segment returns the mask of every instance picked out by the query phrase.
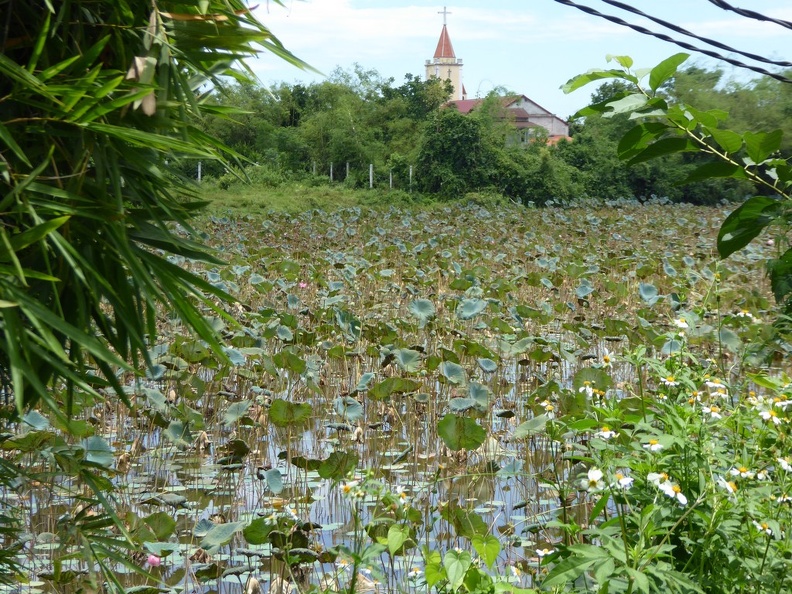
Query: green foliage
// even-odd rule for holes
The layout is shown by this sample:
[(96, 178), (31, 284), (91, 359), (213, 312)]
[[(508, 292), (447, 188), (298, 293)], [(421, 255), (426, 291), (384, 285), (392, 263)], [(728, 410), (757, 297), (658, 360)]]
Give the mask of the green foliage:
[[(110, 392), (128, 404), (123, 375), (151, 364), (149, 350), (157, 340), (159, 306), (181, 319), (222, 360), (225, 356), (210, 317), (226, 317), (222, 303), (233, 299), (223, 290), (173, 262), (172, 258), (220, 262), (193, 238), (188, 220), (198, 207), (195, 188), (165, 166), (181, 159), (223, 160), (227, 149), (193, 124), (209, 111), (200, 94), (202, 84), (222, 85), (224, 77), (246, 78), (232, 64), (265, 49), (300, 66), (240, 0), (209, 0), (196, 7), (167, 1), (157, 3), (101, 1), (42, 2), (6, 3), (0, 62), (0, 91), (3, 107), (0, 117), (0, 191), (4, 223), (0, 233), (0, 373), (4, 393), (14, 401), (2, 418), (3, 434), (36, 405), (73, 438), (85, 438), (76, 446), (44, 433), (35, 451), (54, 475), (65, 475), (91, 490), (80, 510), (63, 519), (62, 546), (90, 557), (87, 589), (98, 590), (97, 571), (111, 588), (122, 589), (107, 564), (132, 564), (123, 550), (133, 546), (132, 535), (115, 514), (112, 503), (113, 485), (104, 477), (115, 458), (107, 441), (71, 418)], [(17, 486), (22, 466), (0, 468), (4, 485)], [(11, 516), (2, 516), (2, 529), (10, 538), (15, 531)], [(2, 554), (3, 576), (16, 568), (16, 561)], [(94, 505), (105, 511), (86, 513)]]
[[(750, 181), (760, 195), (749, 198), (724, 221), (718, 236), (718, 253), (724, 258), (747, 245), (770, 225), (780, 226), (777, 249), (780, 257), (768, 260), (767, 267), (776, 300), (786, 305), (787, 314), (792, 312), (792, 270), (788, 263), (791, 259), (787, 237), (792, 181), (792, 163), (780, 154), (783, 130), (737, 132), (724, 128), (728, 113), (718, 109), (706, 110), (679, 102), (671, 103), (660, 91), (660, 87), (674, 76), (678, 68), (688, 56), (680, 53), (670, 57), (650, 70), (637, 74), (631, 70), (632, 60), (615, 58), (624, 69), (597, 70), (575, 77), (565, 85), (565, 90), (570, 91), (596, 80), (607, 78), (616, 79), (627, 88), (612, 99), (589, 106), (584, 113), (598, 112), (607, 117), (629, 114), (634, 126), (623, 135), (618, 147), (619, 157), (630, 164), (643, 163), (670, 155), (689, 153), (702, 154), (714, 160), (699, 165), (682, 181), (687, 182), (716, 178), (730, 178)], [(641, 80), (649, 74), (649, 89), (642, 86)], [(690, 78), (696, 71), (688, 71), (686, 76)]]

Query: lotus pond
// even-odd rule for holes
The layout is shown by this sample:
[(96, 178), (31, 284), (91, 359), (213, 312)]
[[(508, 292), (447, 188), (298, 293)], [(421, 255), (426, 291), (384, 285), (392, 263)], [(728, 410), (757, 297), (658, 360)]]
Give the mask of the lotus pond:
[[(608, 548), (607, 523), (651, 500), (667, 531), (691, 524), (723, 481), (725, 502), (735, 498), (728, 485), (747, 493), (731, 469), (749, 466), (759, 492), (735, 529), (749, 534), (753, 521), (771, 531), (782, 563), (789, 509), (767, 521), (760, 510), (787, 493), (780, 479), (789, 409), (761, 399), (784, 399), (790, 345), (770, 323), (777, 314), (762, 267), (774, 247), (759, 242), (720, 262), (714, 240), (727, 210), (667, 205), (624, 205), (592, 210), (490, 208), (469, 204), (419, 210), (391, 207), (255, 217), (210, 216), (197, 225), (227, 264), (210, 266), (175, 258), (173, 263), (196, 270), (239, 300), (213, 319), (225, 342), (225, 360), (213, 353), (164, 311), (158, 322), (162, 342), (151, 347), (154, 366), (141, 378), (128, 377), (129, 407), (116, 400), (78, 402), (71, 430), (81, 440), (65, 439), (57, 422), (33, 411), (2, 444), (4, 459), (29, 467), (29, 482), (6, 488), (3, 499), (28, 528), (19, 556), (30, 582), (3, 592), (87, 592), (115, 585), (131, 592), (223, 592), (341, 590), (402, 592), (547, 591), (611, 584), (611, 592), (661, 588), (664, 566), (632, 566)], [(718, 445), (705, 470), (674, 474), (689, 443)], [(672, 550), (694, 549), (684, 538), (656, 536), (653, 560), (675, 567)], [(77, 447), (87, 470), (72, 474), (60, 454)], [(613, 556), (575, 565), (569, 561), (595, 550)], [(738, 432), (729, 424), (756, 411)], [(766, 457), (752, 449), (760, 433)]]

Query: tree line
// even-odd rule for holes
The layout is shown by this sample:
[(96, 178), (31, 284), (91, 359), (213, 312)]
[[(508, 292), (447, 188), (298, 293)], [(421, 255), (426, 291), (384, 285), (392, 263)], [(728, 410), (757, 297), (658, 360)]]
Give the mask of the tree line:
[[(467, 116), (444, 106), (451, 91), (446, 82), (407, 74), (402, 84), (356, 65), (350, 70), (337, 69), (323, 82), (308, 84), (279, 84), (270, 89), (247, 82), (213, 94), (211, 99), (223, 112), (234, 111), (232, 120), (208, 117), (201, 124), (207, 132), (220, 138), (238, 155), (240, 169), (253, 163), (258, 166), (247, 170), (256, 184), (275, 186), (319, 172), (327, 178), (332, 165), (335, 179), (351, 187), (368, 187), (368, 166), (391, 173), (397, 187), (407, 189), (410, 165), (414, 167), (413, 190), (444, 199), (460, 198), (471, 192), (492, 192), (524, 204), (595, 202), (623, 198), (645, 200), (660, 196), (674, 202), (705, 204), (742, 199), (753, 192), (750, 184), (742, 180), (718, 179), (690, 186), (679, 183), (708, 157), (700, 154), (675, 154), (629, 167), (619, 159), (619, 141), (632, 126), (628, 115), (586, 112), (569, 120), (572, 140), (550, 144), (540, 135), (528, 144), (513, 142), (515, 131), (499, 97), (512, 94), (503, 88), (492, 92)], [(681, 71), (661, 89), (669, 103), (680, 102), (728, 112), (730, 129), (745, 131), (781, 129), (787, 132), (781, 150), (788, 155), (792, 146), (792, 88), (768, 77), (739, 82), (728, 78), (723, 70), (693, 66)], [(592, 103), (606, 102), (624, 89), (619, 81), (603, 84), (592, 96)], [(232, 181), (220, 163), (204, 163), (205, 174)], [(188, 175), (195, 162), (183, 162), (177, 166)]]

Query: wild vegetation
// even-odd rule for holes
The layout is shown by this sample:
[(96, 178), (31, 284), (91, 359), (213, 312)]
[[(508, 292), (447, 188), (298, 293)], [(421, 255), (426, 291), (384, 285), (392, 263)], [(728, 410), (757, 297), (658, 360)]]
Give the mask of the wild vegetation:
[[(639, 590), (730, 592), (755, 575), (769, 576), (765, 591), (785, 591), (788, 519), (786, 343), (772, 331), (773, 301), (758, 263), (771, 249), (762, 243), (720, 263), (715, 244), (723, 210), (624, 203), (597, 210), (523, 209), (459, 204), (418, 210), (394, 207), (228, 218), (215, 214), (199, 225), (228, 264), (208, 267), (174, 259), (239, 301), (220, 316), (207, 309), (207, 320), (224, 335), (225, 362), (165, 311), (158, 319), (161, 341), (149, 350), (154, 365), (145, 377), (126, 385), (131, 407), (80, 397), (71, 423), (80, 428), (86, 458), (128, 527), (136, 558), (171, 588), (243, 585), (294, 580), (301, 589), (377, 581), (390, 591), (458, 591), (569, 588), (580, 575), (593, 589), (628, 590), (631, 578)], [(39, 479), (24, 486), (13, 500), (35, 543), (21, 559), (39, 583), (71, 589), (90, 577), (91, 566), (80, 559), (78, 543), (115, 538), (94, 497), (52, 472), (60, 431), (57, 422), (30, 411), (4, 449)], [(116, 568), (118, 579), (127, 589), (146, 580)], [(661, 233), (646, 233), (661, 216), (668, 223)]]
[[(252, 118), (244, 131), (267, 160), (250, 170), (272, 186), (293, 175), (288, 156), (376, 158), (400, 172), (416, 157), (419, 188), (456, 202), (383, 206), (379, 200), (413, 200), (411, 192), (373, 194), (372, 205), (259, 215), (214, 211), (194, 221), (196, 190), (180, 172), (199, 159), (222, 159), (227, 149), (204, 132), (217, 115), (238, 112), (195, 95), (204, 82), (245, 76), (228, 65), (262, 46), (298, 64), (236, 0), (210, 1), (192, 8), (73, 1), (56, 7), (45, 0), (13, 10), (3, 34), (1, 139), (3, 200), (0, 367), (5, 398), (0, 436), (0, 577), (2, 592), (43, 592), (378, 591), (458, 593), (497, 592), (784, 592), (790, 590), (792, 466), (788, 437), (792, 388), (789, 376), (790, 252), (787, 237), (790, 170), (781, 132), (727, 131), (721, 111), (696, 109), (671, 93), (685, 56), (678, 54), (639, 76), (626, 56), (613, 57), (619, 68), (590, 72), (569, 82), (569, 91), (595, 80), (616, 79), (585, 113), (591, 144), (611, 125), (617, 155), (658, 175), (672, 165), (689, 180), (713, 179), (712, 193), (743, 188), (752, 195), (734, 210), (681, 205), (636, 192), (561, 195), (564, 184), (616, 183), (617, 170), (587, 169), (585, 145), (510, 147), (494, 96), (472, 118), (437, 109), (442, 87), (410, 77), (398, 90), (369, 73), (298, 91), (277, 125)], [(534, 208), (507, 203), (503, 195), (528, 205), (588, 200), (589, 208)], [(470, 151), (441, 151), (445, 134)], [(252, 87), (239, 87), (238, 100), (258, 99)], [(458, 175), (454, 160), (465, 160), (471, 175)], [(336, 201), (329, 184), (317, 200)], [(238, 143), (236, 157), (254, 156)], [(216, 183), (232, 190), (226, 173)]]
[[(306, 178), (318, 177), (329, 181), (332, 167), (334, 180), (349, 188), (369, 187), (369, 163), (374, 165), (376, 187), (394, 189), (453, 200), (470, 192), (498, 194), (521, 204), (581, 204), (621, 198), (647, 199), (662, 196), (672, 201), (714, 205), (724, 201), (741, 200), (752, 193), (752, 185), (743, 180), (720, 178), (697, 184), (680, 185), (689, 174), (711, 158), (705, 155), (675, 154), (629, 166), (618, 159), (618, 143), (633, 124), (626, 113), (608, 117), (591, 110), (571, 120), (572, 141), (548, 146), (540, 139), (526, 146), (508, 142), (513, 133), (498, 96), (513, 92), (502, 88), (487, 97), (484, 105), (465, 117), (451, 109), (438, 109), (447, 95), (437, 80), (423, 81), (410, 74), (401, 85), (357, 66), (350, 71), (336, 70), (325, 83), (281, 85), (270, 92), (258, 86), (241, 86), (214, 98), (218, 103), (246, 111), (234, 117), (236, 124), (208, 121), (205, 128), (258, 166), (240, 163), (255, 183), (275, 188), (305, 183)], [(756, 79), (740, 83), (727, 79), (724, 72), (692, 65), (676, 72), (657, 91), (669, 104), (689, 103), (704, 111), (716, 108), (729, 113), (728, 128), (739, 133), (784, 130), (781, 153), (788, 156), (792, 137), (787, 115), (792, 107), (789, 85), (770, 79)], [(203, 165), (222, 187), (241, 191), (240, 172), (226, 174), (221, 166)], [(601, 86), (592, 96), (592, 103), (599, 104), (627, 89), (624, 81), (616, 80)], [(184, 164), (182, 171), (196, 177), (197, 162)], [(410, 165), (414, 174), (410, 184)]]

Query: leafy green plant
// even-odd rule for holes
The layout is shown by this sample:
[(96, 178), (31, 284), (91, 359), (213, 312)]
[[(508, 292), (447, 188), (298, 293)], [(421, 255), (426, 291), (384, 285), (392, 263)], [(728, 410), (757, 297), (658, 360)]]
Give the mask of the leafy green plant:
[[(198, 129), (191, 120), (216, 111), (202, 100), (201, 85), (222, 86), (223, 76), (246, 77), (235, 63), (263, 49), (299, 65), (240, 0), (207, 1), (191, 7), (175, 2), (74, 1), (60, 4), (44, 0), (6, 5), (0, 62), (0, 93), (3, 107), (0, 119), (0, 189), (3, 224), (0, 230), (0, 377), (5, 396), (14, 404), (3, 411), (3, 430), (13, 429), (24, 413), (38, 405), (73, 437), (87, 437), (80, 445), (57, 445), (45, 472), (64, 472), (85, 482), (105, 509), (101, 519), (79, 517), (68, 533), (69, 542), (94, 555), (91, 568), (98, 568), (116, 589), (122, 589), (104, 560), (125, 561), (113, 548), (130, 546), (129, 534), (113, 512), (113, 488), (104, 476), (113, 455), (102, 437), (76, 433), (71, 419), (109, 390), (128, 405), (124, 374), (139, 373), (150, 363), (149, 348), (157, 341), (160, 307), (176, 314), (219, 358), (225, 358), (220, 339), (206, 312), (229, 319), (222, 306), (234, 300), (227, 292), (172, 261), (172, 257), (220, 263), (194, 236), (187, 220), (198, 210), (195, 187), (168, 169), (169, 160), (227, 158), (223, 145)], [(121, 538), (100, 539), (99, 533), (114, 522)], [(11, 479), (16, 471), (4, 465), (2, 472)]]
[(782, 141), (782, 130), (738, 133), (725, 127), (729, 113), (717, 109), (699, 110), (694, 106), (667, 100), (663, 85), (673, 78), (689, 55), (680, 52), (648, 70), (633, 70), (633, 60), (627, 56), (609, 56), (620, 68), (593, 70), (573, 78), (563, 88), (568, 93), (592, 82), (611, 78), (626, 83), (625, 88), (606, 100), (584, 108), (577, 115), (603, 114), (607, 116), (627, 113), (636, 123), (622, 138), (618, 146), (619, 157), (633, 166), (666, 155), (680, 153), (699, 153), (711, 157), (711, 161), (703, 164), (689, 174), (681, 183), (687, 183), (716, 178), (732, 178), (751, 181), (757, 193), (732, 212), (721, 225), (717, 245), (720, 256), (724, 258), (745, 247), (768, 228), (776, 245), (776, 256), (765, 262), (776, 300), (783, 304), (787, 313), (792, 312), (792, 256), (788, 236), (788, 215), (792, 198), (792, 163), (779, 152)]

